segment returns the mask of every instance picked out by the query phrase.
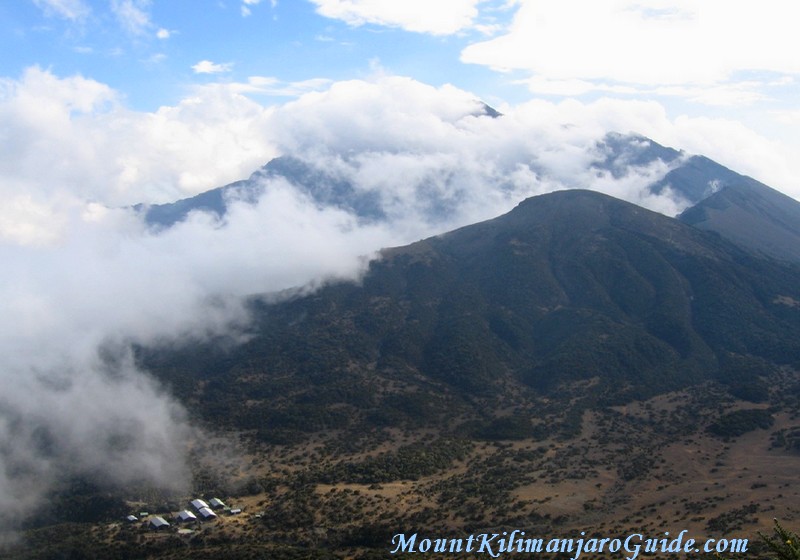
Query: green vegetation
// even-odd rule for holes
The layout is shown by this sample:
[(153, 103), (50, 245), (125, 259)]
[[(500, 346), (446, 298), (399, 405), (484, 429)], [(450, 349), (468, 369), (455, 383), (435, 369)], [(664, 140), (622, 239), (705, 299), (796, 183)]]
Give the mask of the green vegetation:
[(311, 478), (324, 483), (338, 483), (342, 482), (367, 484), (403, 480), (415, 480), (441, 471), (451, 466), (454, 461), (463, 460), (472, 447), (469, 442), (442, 438), (431, 442), (421, 443), (401, 447), (395, 453), (385, 453), (375, 457), (371, 457), (357, 463), (347, 462), (324, 468), (310, 474)]
[(774, 556), (774, 560), (800, 560), (800, 537), (795, 533), (784, 528), (776, 519), (774, 523), (773, 535), (769, 536), (759, 533), (766, 545)]
[(735, 411), (725, 414), (709, 426), (708, 431), (716, 436), (728, 438), (731, 437), (737, 437), (754, 430), (759, 429), (768, 429), (773, 425), (774, 419), (769, 410), (763, 409), (746, 409)]
[(797, 452), (800, 451), (800, 426), (792, 426), (792, 427), (779, 430), (772, 435), (772, 447), (784, 449)]

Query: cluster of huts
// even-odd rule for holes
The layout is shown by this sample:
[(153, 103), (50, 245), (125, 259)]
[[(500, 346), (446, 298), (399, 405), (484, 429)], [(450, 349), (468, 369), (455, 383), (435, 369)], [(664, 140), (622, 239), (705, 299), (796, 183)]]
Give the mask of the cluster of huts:
[[(236, 515), (242, 512), (240, 508), (228, 508), (224, 502), (217, 498), (213, 498), (207, 502), (201, 499), (195, 499), (190, 501), (191, 509), (185, 509), (177, 513), (173, 517), (173, 521), (177, 523), (185, 523), (201, 521), (212, 521), (218, 517), (218, 513), (223, 511), (231, 515)], [(147, 525), (150, 529), (157, 530), (165, 529), (171, 526), (169, 522), (162, 516), (156, 515), (150, 516), (148, 512), (141, 512), (139, 516), (131, 515), (127, 516), (126, 520), (130, 523), (138, 522), (140, 518), (148, 517)]]

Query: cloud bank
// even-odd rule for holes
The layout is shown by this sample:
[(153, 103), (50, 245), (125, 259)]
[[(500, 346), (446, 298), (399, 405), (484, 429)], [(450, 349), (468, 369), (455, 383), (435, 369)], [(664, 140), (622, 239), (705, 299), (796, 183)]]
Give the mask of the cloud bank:
[(717, 0), (698, 2), (686, 0), (657, 0), (635, 1), (599, 0), (587, 3), (577, 0), (520, 1), (513, 21), (505, 33), (488, 40), (471, 44), (462, 51), (462, 62), (485, 65), (502, 71), (523, 70), (533, 74), (528, 86), (535, 92), (574, 95), (594, 90), (640, 92), (687, 97), (697, 102), (714, 105), (748, 104), (762, 98), (776, 75), (800, 75), (800, 61), (792, 54), (800, 48), (800, 40), (793, 24), (800, 15), (800, 8), (795, 4), (774, 0), (758, 4)]
[(184, 453), (195, 431), (186, 412), (162, 387), (133, 365), (132, 344), (155, 347), (220, 335), (235, 342), (248, 322), (242, 299), (246, 295), (320, 283), (334, 277), (357, 278), (376, 242), (389, 241), (384, 231), (375, 227), (357, 227), (352, 217), (338, 210), (317, 208), (286, 185), (276, 181), (257, 205), (234, 204), (224, 225), (200, 214), (163, 233), (149, 232), (132, 211), (90, 206), (81, 214), (69, 215), (66, 232), (55, 245), (31, 247), (8, 244), (0, 246), (4, 271), (0, 294), (0, 383), (4, 388), (0, 401), (0, 528), (13, 528), (13, 521), (33, 511), (59, 483), (74, 475), (90, 475), (94, 480), (115, 484), (146, 482), (173, 489), (187, 489)]
[(3, 153), (0, 157), (0, 192), (4, 201), (0, 214), (0, 237), (21, 242), (53, 239), (59, 235), (58, 226), (74, 204), (92, 201), (114, 206), (174, 200), (237, 179), (275, 155), (269, 140), (269, 127), (265, 120), (271, 111), (235, 92), (217, 89), (199, 90), (176, 105), (162, 107), (154, 112), (135, 112), (124, 107), (117, 92), (103, 84), (79, 75), (61, 79), (37, 67), (32, 67), (18, 80), (0, 79), (0, 123), (4, 132), (0, 136)]
[[(171, 486), (183, 479), (183, 445), (193, 432), (187, 411), (144, 372), (138, 371), (131, 357), (132, 344), (156, 346), (211, 336), (240, 337), (248, 328), (243, 296), (301, 286), (312, 288), (333, 278), (357, 279), (365, 270), (366, 258), (382, 247), (398, 245), (505, 212), (525, 197), (565, 188), (594, 188), (669, 214), (681, 209), (682, 200), (670, 195), (651, 196), (642, 187), (664, 176), (670, 166), (657, 160), (618, 175), (594, 166), (606, 156), (598, 143), (609, 130), (642, 132), (670, 145), (706, 145), (737, 159), (746, 148), (758, 166), (769, 162), (768, 143), (725, 121), (668, 118), (660, 104), (600, 100), (590, 104), (535, 101), (502, 109), (506, 116), (491, 119), (472, 94), (450, 86), (434, 87), (394, 75), (336, 83), (282, 105), (266, 107), (243, 95), (247, 88), (271, 87), (273, 83), (221, 84), (196, 89), (179, 104), (148, 113), (128, 110), (110, 87), (79, 76), (63, 78), (33, 67), (18, 80), (2, 81), (0, 94), (0, 194), (4, 201), (0, 215), (0, 384), (0, 527), (31, 512), (64, 477), (89, 473), (116, 484), (142, 480)], [(263, 196), (254, 204), (234, 200), (223, 221), (199, 212), (169, 230), (151, 231), (127, 205), (172, 200), (238, 179), (278, 155), (291, 155), (319, 174), (321, 189), (344, 184), (376, 201), (384, 217), (369, 221), (337, 206), (312, 199), (300, 186), (281, 179), (263, 179)]]

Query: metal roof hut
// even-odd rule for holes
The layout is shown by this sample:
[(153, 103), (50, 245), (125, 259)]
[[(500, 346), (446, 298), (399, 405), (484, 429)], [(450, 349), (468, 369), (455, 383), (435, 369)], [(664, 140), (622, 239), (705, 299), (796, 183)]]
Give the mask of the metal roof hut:
[(148, 524), (150, 528), (156, 530), (160, 530), (165, 529), (170, 527), (170, 525), (164, 518), (159, 516), (155, 516), (150, 519)]
[(198, 511), (199, 511), (204, 508), (209, 508), (209, 505), (204, 501), (200, 499), (195, 499), (190, 502), (193, 507)]
[(185, 522), (196, 521), (197, 519), (195, 514), (188, 510), (182, 510), (176, 515), (176, 519), (180, 522)]
[(207, 508), (200, 508), (199, 513), (204, 520), (209, 520), (217, 518), (217, 516), (210, 508), (206, 507)]
[(212, 498), (209, 502), (211, 508), (216, 510), (217, 509), (222, 509), (226, 507), (226, 505), (220, 499), (216, 498)]

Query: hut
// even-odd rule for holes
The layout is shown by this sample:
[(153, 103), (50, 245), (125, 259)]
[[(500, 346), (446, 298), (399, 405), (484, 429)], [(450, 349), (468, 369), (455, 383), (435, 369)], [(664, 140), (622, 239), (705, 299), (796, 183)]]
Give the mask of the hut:
[(193, 507), (198, 511), (204, 508), (209, 508), (209, 505), (204, 500), (200, 499), (195, 499), (190, 502)]
[(185, 522), (196, 521), (197, 519), (195, 514), (188, 510), (181, 510), (176, 516), (176, 520), (180, 522)]
[(207, 508), (201, 508), (199, 511), (200, 516), (205, 520), (209, 520), (217, 518), (217, 515), (210, 508), (206, 507)]
[(156, 530), (162, 530), (170, 527), (170, 525), (163, 517), (155, 516), (149, 519), (148, 525), (151, 529)]

